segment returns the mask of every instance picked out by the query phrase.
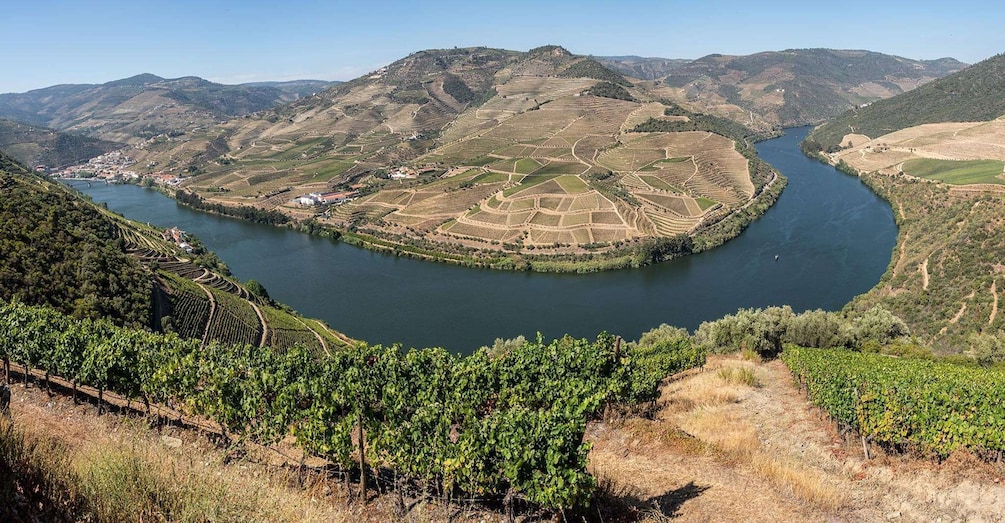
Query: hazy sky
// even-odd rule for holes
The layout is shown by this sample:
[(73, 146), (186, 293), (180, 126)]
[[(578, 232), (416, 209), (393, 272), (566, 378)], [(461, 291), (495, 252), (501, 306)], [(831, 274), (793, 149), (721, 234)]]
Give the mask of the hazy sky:
[(931, 2), (833, 0), (771, 1), (693, 1), (679, 0), (603, 2), (586, 0), (537, 2), (521, 1), (318, 1), (108, 0), (104, 1), (10, 0), (0, 10), (0, 92), (19, 92), (61, 83), (99, 83), (147, 72), (170, 78), (193, 75), (224, 83), (305, 78), (346, 81), (420, 49), (477, 46), (522, 50), (557, 43), (578, 54), (655, 56), (671, 58), (695, 58), (713, 53), (748, 54), (760, 51), (816, 47), (872, 50), (921, 60), (949, 56), (972, 63), (1005, 51), (1005, 10), (999, 2), (962, 0)]

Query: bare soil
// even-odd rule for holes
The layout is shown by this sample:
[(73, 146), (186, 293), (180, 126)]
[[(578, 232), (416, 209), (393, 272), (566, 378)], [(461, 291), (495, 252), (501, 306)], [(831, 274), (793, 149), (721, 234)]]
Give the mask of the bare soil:
[[(618, 424), (598, 423), (591, 428), (589, 438), (595, 442), (590, 465), (610, 490), (633, 498), (649, 509), (649, 519), (661, 521), (668, 517), (684, 521), (1005, 521), (1005, 465), (982, 463), (966, 455), (953, 456), (943, 463), (901, 455), (887, 455), (882, 449), (870, 447), (870, 459), (865, 459), (860, 439), (840, 435), (833, 424), (807, 402), (794, 385), (787, 369), (781, 362), (755, 363), (729, 357), (712, 357), (703, 371), (693, 372), (666, 386), (653, 420), (635, 419)], [(718, 373), (721, 368), (750, 368), (758, 386), (727, 383)]]

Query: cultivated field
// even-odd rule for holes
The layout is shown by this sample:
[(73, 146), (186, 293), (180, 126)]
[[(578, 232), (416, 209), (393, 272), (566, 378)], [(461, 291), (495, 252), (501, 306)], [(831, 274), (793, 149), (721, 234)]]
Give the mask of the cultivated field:
[(956, 185), (977, 184), (1005, 184), (1002, 174), (1002, 163), (1005, 159), (1005, 120), (998, 119), (989, 122), (951, 123), (929, 124), (913, 127), (871, 139), (863, 135), (847, 135), (842, 140), (843, 145), (851, 141), (854, 146), (830, 156), (835, 162), (841, 160), (861, 171), (876, 171), (887, 174), (904, 174)]
[(584, 96), (559, 100), (534, 111), (515, 116), (476, 137), (436, 149), (420, 161), (469, 166), (462, 174), (428, 180), (412, 187), (390, 182), (382, 191), (346, 205), (335, 213), (332, 219), (346, 219), (358, 210), (372, 215), (376, 209), (386, 209), (381, 219), (390, 227), (406, 227), (431, 237), (454, 238), (489, 244), (521, 241), (526, 246), (567, 249), (586, 244), (605, 244), (645, 236), (666, 236), (690, 232), (715, 205), (739, 206), (754, 194), (745, 159), (735, 151), (732, 141), (708, 132), (617, 134), (625, 120), (637, 118), (639, 105)]

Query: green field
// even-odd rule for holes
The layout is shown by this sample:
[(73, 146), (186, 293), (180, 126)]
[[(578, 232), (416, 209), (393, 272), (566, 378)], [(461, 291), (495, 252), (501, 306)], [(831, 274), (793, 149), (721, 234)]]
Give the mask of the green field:
[(662, 179), (656, 176), (639, 175), (643, 181), (651, 186), (656, 189), (669, 191), (677, 193), (681, 192), (673, 186)]
[(641, 172), (653, 172), (662, 169), (666, 164), (678, 163), (691, 160), (691, 157), (675, 157), (673, 158), (658, 160), (650, 163), (638, 169)]
[(507, 181), (510, 176), (504, 173), (491, 172), (480, 174), (474, 177), (471, 181), (475, 183), (495, 183)]
[(536, 175), (532, 176), (528, 176), (523, 179), (519, 185), (505, 189), (503, 192), (503, 197), (509, 197), (519, 192), (550, 180), (557, 177), (553, 175)]
[(577, 176), (561, 176), (556, 179), (557, 181), (562, 188), (569, 194), (574, 194), (583, 193), (589, 191), (589, 186)]
[(586, 170), (587, 166), (579, 163), (571, 162), (552, 161), (533, 173), (536, 175), (550, 175), (573, 174), (577, 175)]
[(904, 172), (911, 175), (955, 185), (975, 184), (980, 183), (1001, 184), (1005, 185), (1005, 180), (1001, 176), (1005, 167), (1005, 163), (998, 160), (984, 160), (962, 161), (927, 159), (916, 159), (905, 162), (903, 168)]
[(694, 200), (698, 203), (701, 210), (703, 211), (714, 205), (719, 202), (703, 197), (699, 197)]
[(522, 174), (529, 174), (535, 171), (541, 167), (541, 164), (537, 161), (531, 158), (519, 158), (514, 165), (514, 172)]

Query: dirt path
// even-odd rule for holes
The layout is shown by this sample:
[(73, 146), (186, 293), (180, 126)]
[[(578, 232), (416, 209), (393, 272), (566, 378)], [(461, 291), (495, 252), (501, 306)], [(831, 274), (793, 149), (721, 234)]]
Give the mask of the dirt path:
[(262, 326), (262, 333), (259, 345), (261, 347), (265, 347), (268, 337), (269, 331), (268, 324), (261, 310), (252, 300), (248, 300), (249, 305), (253, 308)]
[(327, 344), (322, 336), (309, 326), (301, 319), (295, 316), (293, 317), (309, 331), (314, 335), (321, 345), (326, 355), (330, 356), (331, 354)]
[(922, 274), (922, 278), (923, 290), (927, 290), (929, 286), (929, 275), (928, 268), (929, 258), (926, 258), (920, 266), (919, 268)]
[(909, 233), (904, 233), (903, 241), (899, 242), (898, 253), (898, 257), (897, 261), (894, 266), (891, 278), (891, 281), (896, 278), (902, 267), (904, 263), (905, 250), (906, 244), (909, 238)]
[(205, 328), (201, 341), (202, 346), (205, 347), (208, 342), (208, 338), (211, 326), (216, 313), (216, 302), (211, 292), (203, 285), (201, 283), (195, 282), (204, 292), (209, 300), (210, 308)]
[[(962, 317), (965, 313), (968, 305), (968, 301), (976, 296), (976, 291), (974, 291), (965, 297), (960, 309), (958, 311), (954, 316), (954, 317), (949, 320), (948, 324), (951, 325), (956, 324)], [(939, 334), (940, 336), (945, 334), (948, 330), (948, 325), (939, 330)]]
[[(1005, 510), (1005, 488), (1000, 481), (1005, 468), (998, 467), (996, 475), (985, 474), (990, 465), (956, 462), (952, 458), (941, 465), (908, 457), (889, 457), (873, 448), (873, 460), (864, 460), (860, 441), (845, 441), (826, 418), (809, 405), (794, 385), (786, 367), (780, 361), (758, 364), (727, 357), (711, 357), (704, 371), (693, 371), (684, 378), (666, 385), (654, 420), (630, 419), (620, 425), (599, 423), (591, 427), (588, 437), (595, 444), (589, 463), (608, 490), (653, 513), (651, 520), (662, 521), (669, 516), (681, 521), (1001, 521)], [(751, 370), (759, 386), (730, 383), (719, 374), (721, 368), (745, 368)]]
[(998, 311), (998, 307), (999, 297), (997, 292), (996, 279), (992, 284), (990, 288), (993, 298), (992, 309), (989, 318), (988, 324), (991, 325), (995, 321)]

